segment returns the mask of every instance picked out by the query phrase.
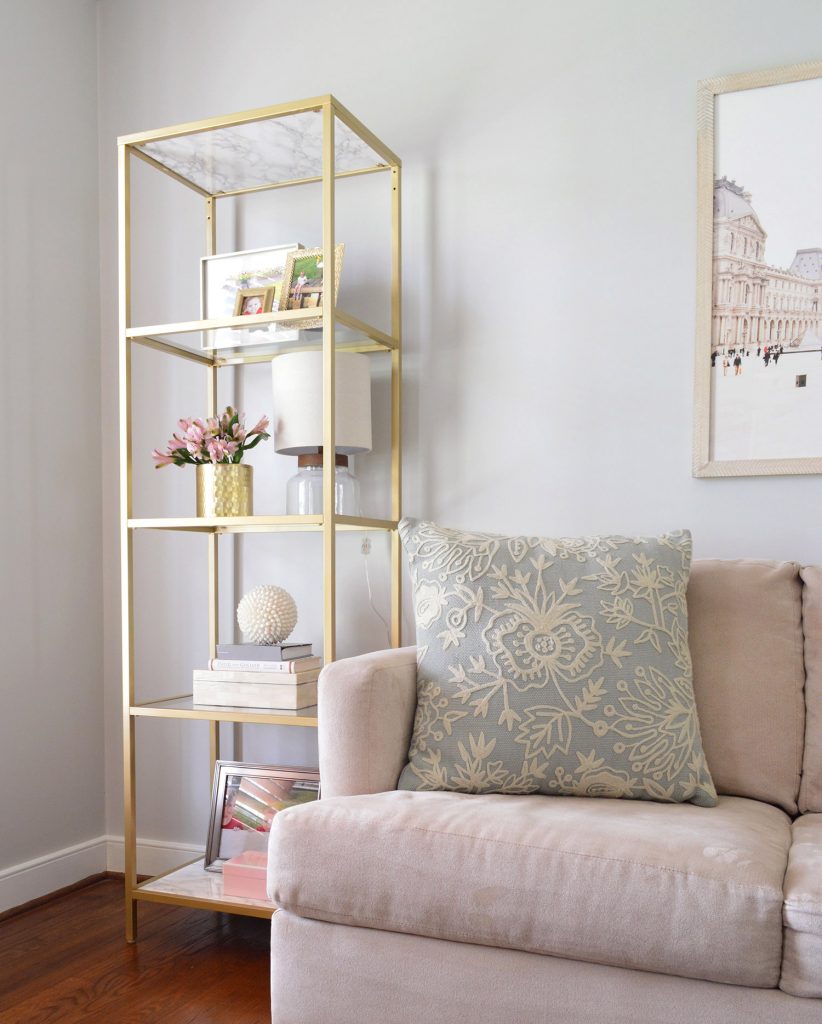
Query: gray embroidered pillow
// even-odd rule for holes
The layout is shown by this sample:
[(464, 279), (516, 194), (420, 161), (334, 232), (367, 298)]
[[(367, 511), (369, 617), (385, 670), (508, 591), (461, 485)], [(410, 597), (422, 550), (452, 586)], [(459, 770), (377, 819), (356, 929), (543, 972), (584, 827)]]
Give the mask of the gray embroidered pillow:
[(691, 558), (691, 534), (682, 531), (655, 538), (608, 537), (565, 539), (497, 536), (448, 530), (429, 522), (404, 519), (399, 530), (411, 567), (418, 645), (418, 704), (408, 762), (399, 779), (399, 789), (450, 790), (473, 793), (539, 793), (632, 798), (715, 806), (717, 796), (703, 753), (693, 691), (687, 620), (686, 592)]

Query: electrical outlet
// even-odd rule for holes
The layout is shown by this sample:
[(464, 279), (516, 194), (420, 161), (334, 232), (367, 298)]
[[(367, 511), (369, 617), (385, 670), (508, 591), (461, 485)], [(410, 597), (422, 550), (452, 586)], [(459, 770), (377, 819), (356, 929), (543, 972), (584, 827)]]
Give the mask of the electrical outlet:
[(365, 537), (362, 541), (361, 546), (361, 553), (365, 556), (369, 555), (371, 551), (371, 540), (369, 537)]

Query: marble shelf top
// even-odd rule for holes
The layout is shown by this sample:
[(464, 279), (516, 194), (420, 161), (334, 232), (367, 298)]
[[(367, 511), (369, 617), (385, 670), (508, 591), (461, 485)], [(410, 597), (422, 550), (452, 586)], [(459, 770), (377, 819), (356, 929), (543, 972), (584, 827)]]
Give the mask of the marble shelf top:
[[(322, 173), (322, 118), (320, 112), (309, 111), (276, 118), (140, 144), (137, 148), (177, 174), (213, 195), (308, 178), (319, 177)], [(335, 163), (337, 171), (353, 171), (384, 165), (384, 161), (337, 117), (335, 121)]]

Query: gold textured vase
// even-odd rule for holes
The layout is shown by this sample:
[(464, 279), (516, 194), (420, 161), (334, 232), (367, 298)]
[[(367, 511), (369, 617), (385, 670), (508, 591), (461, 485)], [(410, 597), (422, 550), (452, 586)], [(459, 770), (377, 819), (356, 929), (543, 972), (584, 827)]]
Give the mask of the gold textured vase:
[(253, 514), (252, 503), (253, 467), (247, 464), (226, 464), (196, 465), (196, 500), (198, 517), (226, 517), (249, 516)]

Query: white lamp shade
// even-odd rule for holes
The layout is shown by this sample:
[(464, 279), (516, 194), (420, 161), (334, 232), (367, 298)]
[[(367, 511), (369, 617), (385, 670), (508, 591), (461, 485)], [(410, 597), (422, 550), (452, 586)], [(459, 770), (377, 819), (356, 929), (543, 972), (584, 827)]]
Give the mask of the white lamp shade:
[[(322, 364), (323, 356), (321, 351), (288, 353), (272, 360), (273, 383), (275, 448), (279, 454), (294, 455), (315, 453), (323, 444)], [(362, 354), (338, 352), (336, 356), (335, 416), (335, 448), (338, 453), (352, 455), (370, 451), (372, 446), (370, 371), (368, 357)]]

